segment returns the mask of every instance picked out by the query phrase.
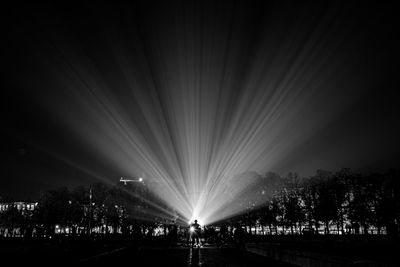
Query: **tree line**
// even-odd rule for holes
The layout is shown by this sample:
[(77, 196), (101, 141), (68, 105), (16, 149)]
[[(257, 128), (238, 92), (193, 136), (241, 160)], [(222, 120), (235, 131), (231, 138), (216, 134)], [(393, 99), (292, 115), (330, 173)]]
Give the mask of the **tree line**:
[[(334, 233), (345, 234), (365, 234), (372, 233), (379, 234), (398, 235), (400, 222), (400, 171), (392, 170), (382, 173), (361, 174), (346, 168), (336, 172), (318, 170), (312, 177), (301, 177), (293, 172), (283, 177), (271, 172), (261, 177), (259, 186), (251, 199), (240, 199), (230, 205), (242, 205), (245, 212), (227, 221), (233, 225), (239, 223), (249, 229), (262, 228), (262, 232), (270, 234), (298, 234), (308, 232), (330, 234)], [(65, 187), (43, 192), (34, 211), (22, 214), (14, 206), (0, 213), (0, 230), (17, 228), (25, 236), (44, 236), (53, 234), (57, 227), (68, 228), (68, 235), (89, 235), (93, 229), (100, 233), (106, 234), (113, 233), (132, 234), (136, 226), (157, 221), (162, 222), (172, 213), (166, 206), (161, 209), (155, 210), (146, 203), (155, 203), (159, 207), (163, 207), (163, 203), (153, 196), (143, 187), (132, 185), (116, 185), (112, 186), (101, 183), (97, 183), (88, 187), (80, 186), (71, 190)], [(164, 215), (161, 210), (167, 211)]]
[(284, 178), (275, 173), (267, 173), (264, 178), (263, 192), (267, 191), (267, 199), (260, 198), (259, 202), (247, 207), (247, 212), (232, 219), (240, 222), (249, 227), (257, 225), (267, 228), (269, 234), (287, 233), (291, 234), (308, 233), (320, 233), (329, 234), (333, 232), (343, 234), (367, 234), (372, 233), (379, 234), (398, 235), (400, 220), (400, 174), (398, 170), (392, 170), (382, 173), (363, 174), (354, 172), (349, 169), (343, 169), (337, 172), (332, 172), (321, 170), (317, 170), (314, 176), (302, 178), (295, 173), (290, 173)]
[[(145, 223), (150, 220), (150, 216), (145, 215), (151, 213), (151, 207), (146, 207), (145, 198), (149, 196), (144, 188), (138, 188), (134, 186), (126, 185), (109, 185), (102, 183), (97, 183), (90, 186), (81, 186), (71, 189), (65, 187), (44, 191), (39, 198), (37, 207), (32, 211), (25, 211), (22, 214), (15, 206), (11, 206), (5, 211), (0, 213), (0, 229), (4, 235), (6, 228), (9, 237), (14, 235), (17, 228), (19, 236), (27, 236), (46, 237), (54, 235), (57, 229), (61, 229), (62, 233), (70, 235), (90, 235), (95, 228), (97, 233), (108, 234), (113, 233), (128, 234), (132, 232), (132, 226)], [(153, 221), (155, 217), (151, 217)]]

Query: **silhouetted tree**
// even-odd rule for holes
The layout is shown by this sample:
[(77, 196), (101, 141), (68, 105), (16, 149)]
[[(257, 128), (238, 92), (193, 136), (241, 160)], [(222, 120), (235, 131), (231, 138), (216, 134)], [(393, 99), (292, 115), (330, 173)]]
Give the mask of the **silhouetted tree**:
[(70, 199), (68, 204), (68, 210), (67, 221), (72, 230), (72, 234), (75, 235), (77, 234), (77, 227), (82, 226), (86, 226), (87, 224), (87, 220), (85, 220), (85, 218), (84, 207), (88, 205), (89, 204), (88, 189), (82, 186), (73, 189), (70, 193)]
[(305, 220), (309, 228), (310, 228), (315, 225), (315, 229), (319, 229), (319, 225), (318, 220), (315, 219), (315, 204), (317, 197), (317, 185), (315, 184), (315, 180), (307, 179), (303, 181), (303, 186), (301, 190), (300, 191), (300, 197), (302, 201)]
[(325, 226), (325, 233), (328, 234), (330, 233), (329, 228), (330, 221), (334, 221), (337, 217), (336, 205), (335, 200), (335, 196), (331, 186), (332, 173), (327, 171), (317, 170), (317, 174), (311, 179), (317, 179), (317, 188), (316, 186), (317, 192), (315, 202), (315, 220), (323, 222)]
[(369, 182), (367, 178), (357, 173), (353, 178), (351, 182), (352, 187), (351, 188), (351, 196), (349, 206), (349, 211), (348, 216), (357, 235), (360, 231), (360, 228), (362, 225), (364, 233), (367, 233), (371, 216), (373, 216), (372, 209), (372, 202), (368, 193)]

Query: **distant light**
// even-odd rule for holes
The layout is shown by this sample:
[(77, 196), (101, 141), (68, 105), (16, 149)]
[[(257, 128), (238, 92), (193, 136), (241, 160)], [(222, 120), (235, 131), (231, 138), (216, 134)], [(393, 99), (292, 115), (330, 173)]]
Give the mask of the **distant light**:
[(142, 182), (143, 180), (144, 179), (140, 177), (139, 180), (139, 182)]

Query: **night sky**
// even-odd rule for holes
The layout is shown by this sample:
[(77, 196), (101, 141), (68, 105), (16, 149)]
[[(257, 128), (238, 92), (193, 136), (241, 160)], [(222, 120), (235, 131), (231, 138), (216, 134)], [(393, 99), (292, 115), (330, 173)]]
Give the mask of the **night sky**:
[(212, 174), (231, 176), (250, 170), (262, 174), (270, 170), (284, 175), (293, 170), (304, 176), (311, 175), (318, 169), (336, 171), (344, 167), (365, 171), (381, 171), (387, 168), (400, 166), (400, 99), (398, 91), (399, 33), (395, 25), (398, 9), (388, 4), (368, 3), (300, 3), (235, 1), (218, 2), (195, 1), (149, 3), (141, 4), (101, 5), (95, 2), (79, 5), (22, 4), (3, 9), (2, 15), (1, 144), (0, 196), (10, 196), (16, 199), (36, 198), (42, 190), (65, 185), (71, 187), (102, 181), (116, 183), (120, 176), (134, 177), (164, 175), (172, 181), (174, 188), (201, 188), (205, 185), (197, 180)]

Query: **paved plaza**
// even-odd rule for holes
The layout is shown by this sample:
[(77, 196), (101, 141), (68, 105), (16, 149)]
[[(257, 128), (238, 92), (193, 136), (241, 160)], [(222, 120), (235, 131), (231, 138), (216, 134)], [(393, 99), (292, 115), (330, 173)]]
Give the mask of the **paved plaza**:
[(289, 266), (263, 257), (248, 253), (242, 252), (233, 248), (204, 247), (200, 248), (175, 247), (173, 248), (159, 248), (150, 247), (137, 250), (128, 248), (116, 251), (115, 252), (94, 257), (81, 261), (82, 264), (95, 264), (99, 263), (108, 264), (116, 264), (128, 262), (133, 266), (230, 266), (234, 267), (245, 266)]

